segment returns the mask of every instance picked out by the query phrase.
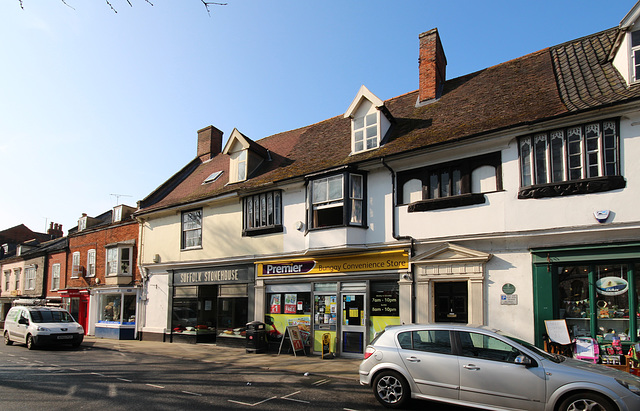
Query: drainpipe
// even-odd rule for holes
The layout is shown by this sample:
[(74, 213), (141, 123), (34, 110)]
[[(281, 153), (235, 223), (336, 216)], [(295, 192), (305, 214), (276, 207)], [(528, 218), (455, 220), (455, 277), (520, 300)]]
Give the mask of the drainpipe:
[[(397, 197), (396, 174), (394, 170), (386, 163), (384, 157), (381, 160), (381, 164), (391, 173), (392, 185), (392, 235), (394, 239), (399, 241), (410, 240), (410, 259), (414, 254), (414, 238), (411, 236), (400, 236), (396, 231), (396, 217), (395, 213), (397, 204)], [(415, 317), (415, 282), (412, 278), (411, 293), (411, 309), (410, 315), (412, 324)]]
[(138, 256), (137, 263), (142, 281), (142, 287), (138, 304), (138, 311), (136, 318), (136, 333), (135, 338), (140, 339), (140, 332), (146, 323), (146, 305), (148, 281), (148, 271), (142, 264), (143, 259), (144, 219), (139, 217), (134, 217), (139, 224), (139, 233)]

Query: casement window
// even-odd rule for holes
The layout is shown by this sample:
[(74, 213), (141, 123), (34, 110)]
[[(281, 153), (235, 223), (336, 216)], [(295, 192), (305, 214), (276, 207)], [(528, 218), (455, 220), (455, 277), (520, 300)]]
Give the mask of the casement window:
[(631, 32), (631, 45), (632, 77), (632, 82), (636, 82), (640, 81), (640, 31)]
[(89, 277), (94, 277), (95, 275), (96, 263), (96, 249), (92, 249), (88, 251), (87, 258), (87, 271), (86, 276)]
[(80, 265), (80, 252), (74, 252), (72, 255), (72, 274), (71, 278), (78, 278), (82, 273), (82, 268)]
[(202, 246), (202, 209), (183, 212), (182, 215), (182, 243), (181, 245), (182, 249), (199, 248)]
[(282, 194), (280, 190), (257, 194), (243, 198), (243, 218), (244, 230), (243, 234), (249, 236), (283, 231), (282, 220)]
[(36, 282), (36, 267), (34, 266), (30, 266), (26, 268), (25, 269), (25, 289), (28, 290), (35, 290)]
[(106, 275), (109, 276), (132, 275), (131, 267), (132, 263), (133, 248), (130, 246), (115, 246), (107, 248)]
[(447, 163), (443, 163), (425, 167), (399, 172), (397, 177), (398, 187), (398, 204), (409, 204), (408, 212), (427, 211), (445, 208), (465, 206), (484, 203), (485, 199), (483, 193), (493, 192), (502, 190), (501, 165), (501, 156), (499, 152)]
[(367, 113), (361, 116), (354, 118), (352, 122), (353, 148), (353, 153), (374, 149), (379, 147), (380, 139), (380, 135), (379, 118), (380, 114), (379, 110), (372, 108), (372, 112)]
[[(538, 133), (520, 138), (519, 145), (521, 187), (520, 198), (573, 194), (610, 190), (625, 187), (621, 178), (618, 124), (617, 120), (604, 120)], [(570, 186), (585, 180), (592, 181), (593, 184)]]
[(52, 277), (51, 286), (51, 290), (54, 291), (59, 289), (60, 287), (60, 265), (61, 264), (57, 263), (52, 265), (52, 272), (51, 279)]
[(309, 219), (311, 228), (318, 228), (336, 226), (362, 226), (366, 225), (364, 208), (365, 204), (366, 189), (364, 176), (360, 174), (345, 173), (312, 180), (308, 186), (310, 203), (309, 212)]
[(230, 183), (245, 181), (247, 177), (248, 150), (243, 149), (238, 151), (237, 151), (230, 154)]

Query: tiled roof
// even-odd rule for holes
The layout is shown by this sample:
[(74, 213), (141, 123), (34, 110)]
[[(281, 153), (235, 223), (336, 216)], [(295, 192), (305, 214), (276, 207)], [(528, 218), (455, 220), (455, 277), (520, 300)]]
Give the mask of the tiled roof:
[[(258, 144), (271, 152), (272, 161), (265, 161), (248, 181), (228, 185), (229, 156), (219, 154), (206, 163), (195, 160), (140, 203), (140, 213), (206, 199), (228, 193), (267, 189), (271, 184), (338, 167), (445, 143), (537, 122), (605, 104), (619, 103), (640, 96), (640, 88), (626, 88), (624, 81), (606, 58), (612, 46), (617, 32), (616, 28), (536, 52), (465, 76), (446, 81), (441, 98), (437, 101), (417, 108), (418, 90), (385, 101), (385, 105), (394, 120), (382, 146), (377, 150), (351, 155), (350, 120), (340, 115), (309, 126), (257, 140)], [(214, 183), (202, 184), (207, 176), (221, 170), (225, 172)]]

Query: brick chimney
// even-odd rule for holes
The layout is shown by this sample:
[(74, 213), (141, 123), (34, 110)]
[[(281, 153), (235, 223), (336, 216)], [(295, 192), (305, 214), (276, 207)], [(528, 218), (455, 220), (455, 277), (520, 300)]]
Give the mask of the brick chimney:
[(197, 150), (197, 155), (203, 161), (209, 160), (222, 151), (222, 140), (223, 132), (212, 126), (208, 126), (198, 131)]
[(63, 237), (63, 235), (62, 224), (51, 222), (49, 228), (46, 233), (50, 235), (52, 239)]
[(439, 37), (437, 27), (419, 35), (419, 95), (417, 105), (425, 104), (440, 98), (446, 77), (446, 59), (442, 45)]

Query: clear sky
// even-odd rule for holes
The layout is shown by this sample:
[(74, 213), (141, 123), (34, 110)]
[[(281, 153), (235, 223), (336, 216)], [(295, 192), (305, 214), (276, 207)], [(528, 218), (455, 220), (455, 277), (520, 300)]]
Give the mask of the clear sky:
[(35, 231), (46, 231), (49, 222), (61, 223), (65, 232), (76, 225), (82, 212), (94, 217), (121, 203), (135, 205), (195, 157), (197, 130), (212, 124), (224, 132), (225, 140), (235, 128), (254, 140), (344, 114), (362, 83), (383, 100), (418, 89), (418, 35), (437, 26), (448, 62), (448, 80), (551, 46), (616, 26), (635, 3), (631, 0), (483, 0), (321, 0), (222, 0), (227, 6), (211, 6), (210, 16), (200, 0), (151, 0), (153, 6), (142, 0), (110, 0), (117, 13), (103, 0), (65, 0), (69, 7), (59, 0), (23, 0), (24, 10), (18, 0), (1, 0), (0, 11), (0, 230), (23, 224)]

